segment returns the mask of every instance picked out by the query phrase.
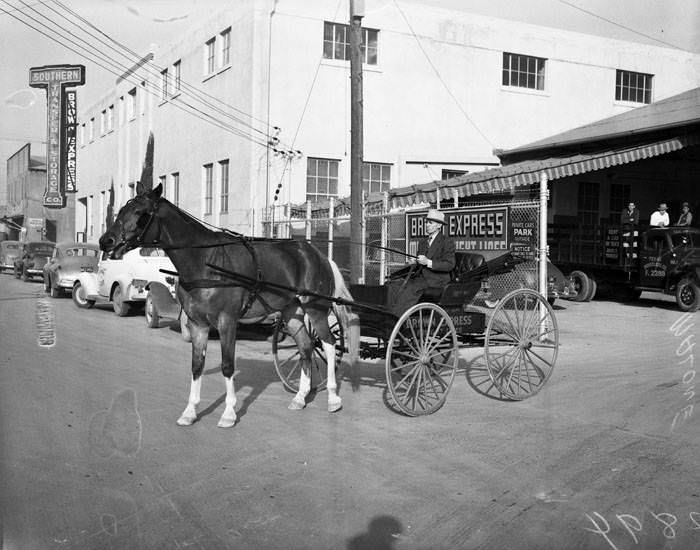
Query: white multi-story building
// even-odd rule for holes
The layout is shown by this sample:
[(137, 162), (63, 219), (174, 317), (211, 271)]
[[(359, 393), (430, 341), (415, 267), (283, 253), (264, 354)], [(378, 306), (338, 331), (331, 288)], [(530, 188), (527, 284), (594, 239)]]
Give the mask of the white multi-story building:
[[(122, 76), (100, 101), (83, 111), (80, 118), (76, 231), (86, 231), (88, 240), (97, 240), (103, 228), (112, 188), (115, 211), (132, 195), (140, 174), (149, 132), (155, 135), (154, 183), (164, 182), (166, 197), (209, 223), (260, 236), (269, 206), (350, 194), (350, 84), (348, 0), (248, 0), (216, 15), (200, 28), (155, 49)], [(493, 149), (514, 147), (697, 87), (699, 56), (692, 53), (389, 0), (365, 0), (363, 85), (365, 186), (372, 191), (417, 184), (498, 165)]]

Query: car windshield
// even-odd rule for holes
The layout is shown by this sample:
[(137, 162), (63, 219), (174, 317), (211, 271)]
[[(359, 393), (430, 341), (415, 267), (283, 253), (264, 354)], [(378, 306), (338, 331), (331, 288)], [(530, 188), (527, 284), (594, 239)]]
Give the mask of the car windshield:
[(53, 252), (54, 246), (49, 244), (37, 243), (29, 243), (27, 246), (28, 251), (37, 254), (44, 254), (51, 255)]
[(98, 251), (92, 248), (72, 247), (74, 248), (69, 248), (65, 250), (64, 254), (67, 256), (94, 257), (98, 257)]

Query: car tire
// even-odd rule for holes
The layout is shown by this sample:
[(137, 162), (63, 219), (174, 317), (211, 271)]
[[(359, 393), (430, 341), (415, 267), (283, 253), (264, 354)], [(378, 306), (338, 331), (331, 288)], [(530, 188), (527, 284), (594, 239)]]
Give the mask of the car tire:
[(145, 315), (146, 323), (147, 327), (155, 329), (160, 327), (160, 319), (157, 307), (154, 301), (151, 293), (149, 292), (146, 299), (144, 311)]
[(686, 312), (695, 312), (700, 306), (700, 288), (694, 280), (688, 277), (685, 277), (680, 280), (676, 287), (676, 291), (675, 295), (677, 304), (680, 310)]
[(50, 286), (50, 277), (46, 277), (43, 279), (44, 291), (45, 293), (49, 294), (51, 289)]
[(597, 291), (597, 283), (594, 279), (590, 278), (589, 279), (589, 291), (587, 296), (586, 297), (585, 301), (591, 301), (595, 298)]
[(52, 282), (50, 276), (49, 278), (49, 288), (50, 296), (53, 298), (59, 298), (63, 295), (61, 289), (56, 286), (54, 286)]
[(591, 281), (587, 275), (583, 272), (575, 269), (569, 276), (572, 281), (574, 289), (576, 293), (571, 297), (572, 300), (577, 302), (586, 301), (591, 291)]
[(90, 300), (85, 297), (85, 292), (83, 287), (79, 281), (74, 284), (72, 291), (72, 299), (76, 306), (83, 309), (87, 309), (92, 308), (95, 304), (95, 300)]
[(16, 279), (20, 279), (20, 273), (17, 267), (15, 265), (14, 270), (14, 275)]
[(131, 310), (131, 303), (124, 300), (123, 291), (121, 285), (117, 284), (113, 292), (112, 299), (114, 313), (118, 316), (121, 317), (127, 316)]
[(27, 282), (29, 279), (30, 278), (26, 268), (24, 265), (22, 268), (21, 275), (21, 277), (22, 281)]

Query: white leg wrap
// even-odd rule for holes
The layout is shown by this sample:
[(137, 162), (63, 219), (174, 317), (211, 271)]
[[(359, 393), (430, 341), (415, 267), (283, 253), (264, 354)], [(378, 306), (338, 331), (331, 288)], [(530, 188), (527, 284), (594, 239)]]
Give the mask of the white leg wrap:
[(337, 392), (337, 385), (335, 369), (335, 346), (329, 343), (322, 342), (323, 349), (327, 360), (327, 380), (328, 402), (328, 412), (336, 412), (342, 408), (342, 401)]
[(305, 401), (306, 397), (310, 391), (311, 383), (311, 379), (306, 370), (302, 369), (300, 376), (299, 389), (297, 393), (288, 407), (291, 410), (302, 410), (305, 406)]
[(192, 380), (187, 406), (177, 421), (177, 425), (185, 426), (190, 425), (196, 421), (197, 417), (196, 408), (200, 401), (202, 377), (201, 376), (196, 380)]
[(225, 409), (223, 414), (218, 423), (218, 427), (226, 428), (231, 427), (235, 424), (237, 417), (235, 410), (236, 402), (235, 390), (233, 381), (233, 377), (229, 378), (224, 378), (226, 388)]

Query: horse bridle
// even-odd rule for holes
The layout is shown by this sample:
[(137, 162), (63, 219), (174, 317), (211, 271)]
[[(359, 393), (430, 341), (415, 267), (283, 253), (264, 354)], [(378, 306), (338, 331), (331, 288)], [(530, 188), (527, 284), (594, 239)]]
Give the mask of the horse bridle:
[[(158, 238), (149, 243), (144, 242), (144, 236), (152, 224), (157, 212), (159, 204), (157, 200), (152, 202), (151, 209), (147, 212), (148, 218), (142, 230), (134, 237), (127, 239), (124, 223), (120, 219), (116, 222), (120, 225), (118, 234), (121, 240), (120, 245), (135, 247), (147, 245), (148, 246), (158, 246)], [(132, 201), (136, 199), (131, 199)]]

